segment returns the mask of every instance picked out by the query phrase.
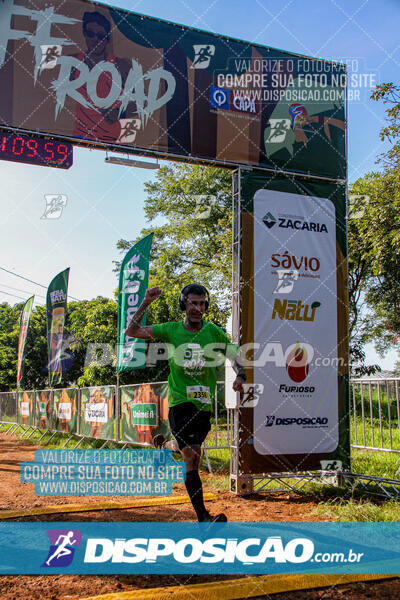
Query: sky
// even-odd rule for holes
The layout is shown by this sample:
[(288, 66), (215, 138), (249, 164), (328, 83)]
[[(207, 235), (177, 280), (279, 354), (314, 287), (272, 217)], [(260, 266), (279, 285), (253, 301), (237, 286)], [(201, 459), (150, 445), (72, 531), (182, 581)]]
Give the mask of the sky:
[[(99, 295), (111, 297), (118, 283), (111, 262), (120, 258), (116, 245), (118, 239), (134, 240), (146, 224), (143, 208), (145, 196), (144, 183), (155, 177), (153, 171), (104, 163), (106, 152), (74, 147), (74, 166), (66, 170), (0, 161), (0, 233), (2, 241), (0, 252), (0, 267), (39, 283), (42, 288), (0, 269), (0, 302), (17, 303), (35, 293), (38, 305), (44, 303), (45, 289), (54, 275), (70, 266), (69, 298), (88, 299)], [(379, 132), (385, 122), (385, 106), (370, 99), (371, 87), (378, 83), (399, 81), (400, 45), (398, 34), (400, 18), (400, 2), (396, 0), (250, 0), (197, 0), (195, 4), (185, 0), (163, 0), (129, 1), (119, 0), (110, 4), (147, 15), (289, 51), (329, 59), (347, 61), (351, 81), (350, 91), (356, 99), (349, 98), (348, 131), (349, 183), (377, 168), (376, 157), (388, 147), (379, 140)], [(42, 219), (45, 209), (45, 195), (64, 195), (66, 203), (59, 219)], [(370, 344), (367, 359), (390, 369), (398, 356), (391, 351), (384, 360), (378, 358)]]

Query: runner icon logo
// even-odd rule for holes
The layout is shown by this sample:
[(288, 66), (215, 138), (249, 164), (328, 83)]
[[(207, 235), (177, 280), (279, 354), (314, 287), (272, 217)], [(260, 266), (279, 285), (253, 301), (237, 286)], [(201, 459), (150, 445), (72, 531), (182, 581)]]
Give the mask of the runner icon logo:
[(243, 395), (242, 406), (247, 408), (251, 408), (257, 406), (260, 396), (264, 390), (264, 384), (250, 383), (248, 384), (244, 383), (243, 386), (244, 393)]
[(201, 44), (194, 44), (193, 49), (195, 54), (192, 66), (192, 68), (197, 69), (205, 69), (209, 66), (211, 59), (215, 53), (215, 46), (210, 44), (205, 44), (207, 45)]
[(72, 529), (51, 529), (53, 530), (46, 530), (49, 538), (50, 546), (49, 551), (45, 561), (41, 566), (44, 567), (66, 567), (71, 564), (75, 553), (75, 548), (80, 546), (82, 536), (82, 532), (80, 530)]

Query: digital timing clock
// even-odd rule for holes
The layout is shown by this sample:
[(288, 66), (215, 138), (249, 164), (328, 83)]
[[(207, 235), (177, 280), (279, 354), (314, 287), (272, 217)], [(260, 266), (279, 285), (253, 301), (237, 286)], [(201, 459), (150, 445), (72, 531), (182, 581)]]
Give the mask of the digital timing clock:
[(73, 163), (73, 148), (72, 144), (62, 141), (50, 140), (30, 135), (0, 131), (0, 159), (8, 160), (25, 163), (62, 168), (66, 169), (70, 168)]

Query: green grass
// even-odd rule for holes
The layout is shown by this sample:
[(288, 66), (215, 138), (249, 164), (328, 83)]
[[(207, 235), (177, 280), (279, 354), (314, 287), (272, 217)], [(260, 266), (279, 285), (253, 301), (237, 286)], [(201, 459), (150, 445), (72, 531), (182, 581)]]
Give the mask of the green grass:
[(366, 499), (346, 498), (336, 498), (329, 501), (321, 502), (315, 511), (318, 516), (340, 522), (393, 522), (400, 521), (400, 503), (394, 500), (390, 500), (381, 502), (377, 500), (374, 501)]

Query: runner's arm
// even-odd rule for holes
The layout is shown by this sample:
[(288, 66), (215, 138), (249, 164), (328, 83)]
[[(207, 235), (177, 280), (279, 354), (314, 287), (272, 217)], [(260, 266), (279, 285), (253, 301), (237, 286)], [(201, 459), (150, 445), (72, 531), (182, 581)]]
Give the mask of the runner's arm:
[(160, 288), (156, 287), (154, 288), (150, 288), (146, 291), (145, 298), (131, 320), (126, 330), (126, 335), (141, 339), (153, 339), (154, 335), (153, 326), (141, 326), (140, 323), (149, 305), (160, 296), (161, 292)]
[(242, 382), (246, 382), (247, 378), (245, 371), (242, 364), (241, 364), (239, 355), (238, 355), (233, 359), (232, 366), (236, 374), (236, 377), (242, 380)]
[(224, 336), (226, 344), (226, 349), (225, 353), (226, 357), (231, 361), (232, 367), (236, 374), (236, 377), (234, 381), (232, 386), (234, 391), (238, 391), (242, 393), (244, 391), (243, 387), (243, 383), (245, 383), (247, 378), (245, 372), (241, 355), (241, 351), (239, 346), (230, 342), (228, 338), (224, 332)]

